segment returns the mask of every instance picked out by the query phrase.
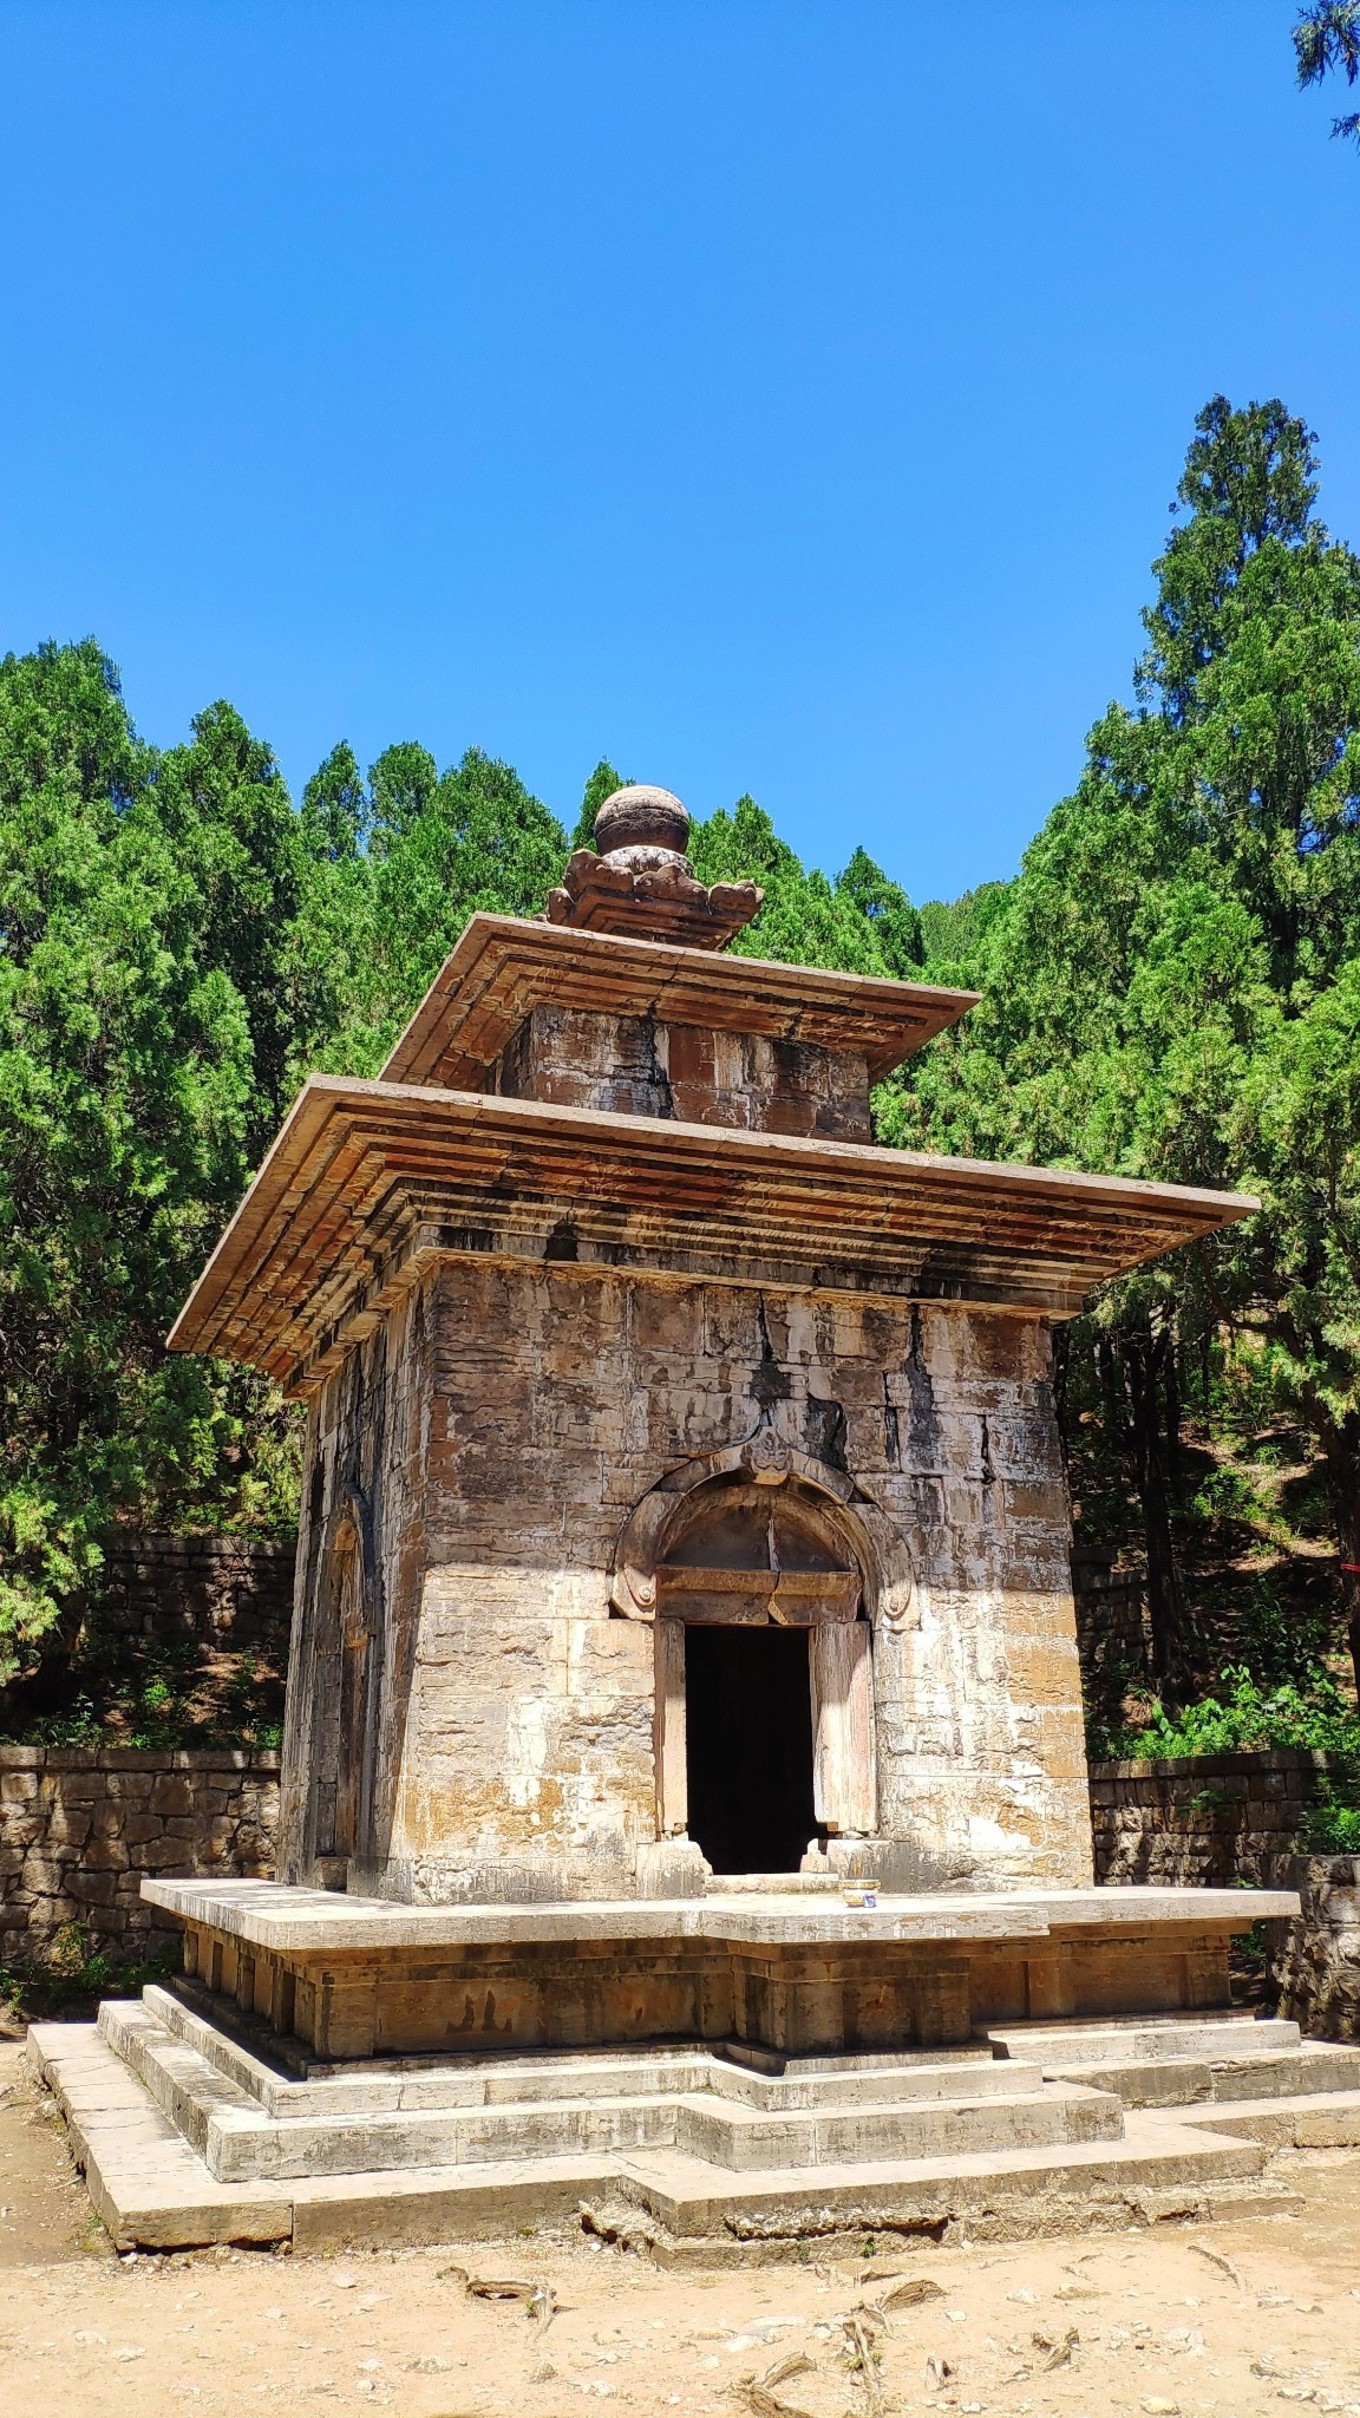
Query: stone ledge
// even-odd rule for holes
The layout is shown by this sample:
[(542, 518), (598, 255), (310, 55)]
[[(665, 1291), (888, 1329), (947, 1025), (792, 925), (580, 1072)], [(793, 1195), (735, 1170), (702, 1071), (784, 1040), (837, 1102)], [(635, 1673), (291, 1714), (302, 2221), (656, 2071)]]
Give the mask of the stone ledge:
[(1071, 1929), (1183, 1926), (1244, 1932), (1258, 1919), (1290, 1919), (1300, 1911), (1296, 1893), (1286, 1890), (1184, 1889), (1137, 1886), (1064, 1891), (881, 1897), (876, 1910), (853, 1910), (824, 1900), (756, 1894), (676, 1900), (585, 1901), (483, 1906), (414, 1906), (258, 1881), (213, 1882), (156, 1879), (143, 1882), (144, 1899), (189, 1922), (278, 1952), (307, 1953), (381, 1948), (655, 1939), (706, 1939), (725, 1944), (775, 1945), (1032, 1939)]
[(1195, 1779), (1210, 1783), (1214, 1778), (1259, 1773), (1302, 1773), (1325, 1772), (1329, 1767), (1329, 1756), (1318, 1750), (1290, 1750), (1278, 1749), (1176, 1758), (1129, 1758), (1090, 1764), (1088, 1776), (1094, 1785), (1123, 1781)]
[(49, 1771), (55, 1773), (96, 1770), (113, 1772), (224, 1771), (277, 1776), (282, 1758), (277, 1749), (250, 1749), (206, 1748), (182, 1750), (144, 1750), (116, 1747), (61, 1748), (38, 1745), (0, 1744), (0, 1770)]

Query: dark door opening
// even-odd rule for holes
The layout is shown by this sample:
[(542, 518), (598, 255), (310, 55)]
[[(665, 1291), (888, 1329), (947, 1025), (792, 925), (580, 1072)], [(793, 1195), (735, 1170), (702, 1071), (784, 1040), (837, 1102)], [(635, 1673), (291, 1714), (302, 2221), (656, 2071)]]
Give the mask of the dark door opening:
[(767, 1625), (687, 1625), (685, 1633), (688, 1830), (717, 1874), (796, 1871), (817, 1827), (813, 1807), (813, 1760), (808, 1631)]

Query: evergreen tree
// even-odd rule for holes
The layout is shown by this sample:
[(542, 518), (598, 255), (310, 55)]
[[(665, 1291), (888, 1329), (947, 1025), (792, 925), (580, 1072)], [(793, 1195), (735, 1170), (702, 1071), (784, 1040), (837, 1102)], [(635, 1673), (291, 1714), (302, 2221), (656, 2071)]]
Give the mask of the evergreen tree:
[[(1360, 941), (1360, 562), (1317, 521), (1314, 440), (1276, 401), (1236, 411), (1218, 397), (1200, 415), (1177, 498), (1185, 514), (1159, 562), (1135, 713), (1113, 706), (1093, 730), (1078, 791), (1055, 809), (981, 938), (969, 969), (987, 996), (961, 1029), (924, 1057), (886, 1103), (887, 1130), (899, 1141), (1258, 1191), (1260, 1217), (1109, 1292), (1098, 1316), (1122, 1363), (1142, 1482), (1159, 1669), (1173, 1689), (1190, 1649), (1166, 1517), (1165, 1474), (1173, 1438), (1175, 1354), (1212, 1327), (1233, 1331), (1257, 1352), (1281, 1403), (1313, 1439), (1327, 1473), (1340, 1562), (1360, 1564), (1360, 1217), (1354, 1004)], [(1360, 1582), (1342, 1569), (1354, 1654), (1360, 1672)]]
[(902, 888), (883, 873), (863, 849), (858, 847), (835, 883), (836, 891), (849, 898), (872, 926), (885, 967), (896, 979), (909, 980), (918, 975), (924, 959), (921, 918)]
[(91, 641), (0, 664), (0, 1674), (27, 1667), (78, 1625), (112, 1519), (271, 1518), (288, 1483), (286, 1437), (265, 1389), (245, 1375), (166, 1355), (163, 1338), (205, 1254), (240, 1193), (258, 1137), (268, 1134), (279, 1075), (282, 1005), (269, 995), (274, 972), (267, 891), (276, 876), (283, 913), (293, 898), (293, 868), (262, 760), (220, 708), (200, 722), (193, 747), (159, 761), (132, 730), (113, 669)]
[(631, 785), (631, 781), (618, 774), (607, 758), (601, 758), (586, 782), (577, 819), (570, 841), (570, 849), (594, 848), (594, 822), (600, 806), (618, 788)]
[[(1299, 88), (1324, 81), (1330, 73), (1341, 73), (1352, 88), (1360, 77), (1360, 0), (1317, 0), (1301, 9), (1293, 31)], [(1332, 136), (1360, 140), (1360, 112), (1349, 112), (1333, 120)]]

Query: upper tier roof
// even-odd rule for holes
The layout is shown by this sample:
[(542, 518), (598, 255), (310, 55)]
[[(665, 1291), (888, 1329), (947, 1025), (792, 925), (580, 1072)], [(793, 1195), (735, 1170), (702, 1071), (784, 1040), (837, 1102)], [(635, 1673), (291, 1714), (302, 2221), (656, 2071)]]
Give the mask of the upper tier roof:
[(976, 1004), (980, 994), (708, 952), (676, 944), (482, 913), (473, 916), (390, 1054), (382, 1081), (480, 1090), (488, 1072), (535, 1004), (545, 1003), (603, 1014), (653, 1016), (665, 1022), (809, 1043), (831, 1051), (864, 1051), (871, 1081), (878, 1080)]

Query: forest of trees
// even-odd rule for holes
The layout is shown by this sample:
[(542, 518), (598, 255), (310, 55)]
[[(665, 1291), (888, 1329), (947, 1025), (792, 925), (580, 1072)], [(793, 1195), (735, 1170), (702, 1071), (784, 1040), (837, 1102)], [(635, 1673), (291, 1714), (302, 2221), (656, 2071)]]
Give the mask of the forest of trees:
[[(805, 868), (750, 797), (695, 828), (692, 853), (705, 879), (757, 877), (767, 901), (739, 947), (757, 955), (976, 986), (985, 1003), (881, 1089), (875, 1107), (883, 1141), (1255, 1190), (1265, 1205), (1247, 1225), (1111, 1289), (1059, 1338), (1057, 1380), (1078, 1534), (1146, 1567), (1157, 1692), (1172, 1706), (1211, 1686), (1226, 1663), (1314, 1688), (1360, 1651), (1360, 563), (1319, 520), (1314, 438), (1278, 401), (1236, 410), (1218, 397), (1199, 416), (1147, 613), (1133, 706), (1112, 705), (1091, 732), (1077, 789), (1054, 808), (1013, 880), (919, 907), (859, 849), (835, 882)], [(444, 772), (418, 743), (394, 744), (365, 773), (339, 745), (293, 803), (267, 746), (222, 702), (201, 714), (186, 745), (159, 751), (137, 736), (112, 666), (92, 640), (5, 659), (0, 674), (0, 1671), (25, 1719), (97, 1624), (102, 1544), (114, 1524), (287, 1534), (295, 1512), (296, 1418), (260, 1379), (163, 1351), (172, 1316), (308, 1069), (371, 1073), (472, 910), (535, 913), (602, 796), (637, 767), (597, 766), (570, 830), (503, 764), (472, 749)], [(1092, 1713), (1098, 1736), (1137, 1716), (1138, 1671), (1110, 1668)]]

